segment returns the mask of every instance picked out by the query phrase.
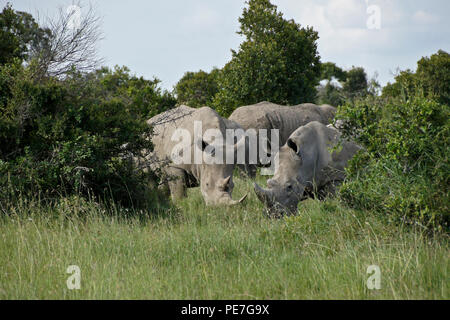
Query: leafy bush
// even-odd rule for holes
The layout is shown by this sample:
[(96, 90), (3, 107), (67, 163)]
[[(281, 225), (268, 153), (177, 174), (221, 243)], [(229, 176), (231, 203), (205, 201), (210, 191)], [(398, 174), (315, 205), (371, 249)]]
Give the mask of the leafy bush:
[(395, 220), (401, 220), (408, 223), (419, 223), (426, 226), (441, 228), (448, 228), (449, 216), (449, 174), (450, 170), (448, 159), (450, 152), (450, 114), (449, 106), (418, 94), (407, 100), (400, 98), (388, 100), (376, 97), (370, 97), (352, 104), (348, 103), (338, 108), (337, 118), (346, 119), (343, 130), (346, 135), (357, 140), (365, 149), (352, 160), (348, 170), (348, 179), (340, 190), (341, 198), (354, 207), (374, 210), (388, 215)]
[(141, 205), (155, 198), (156, 194), (148, 185), (149, 179), (154, 179), (151, 173), (137, 172), (124, 154), (136, 154), (144, 148), (151, 149), (149, 138), (151, 131), (144, 119), (174, 104), (175, 100), (157, 88), (158, 80), (150, 81), (130, 76), (127, 68), (104, 69), (88, 74), (74, 73), (64, 80), (52, 78), (37, 81), (33, 76), (33, 65), (25, 67), (17, 59), (15, 63), (0, 65), (0, 185), (7, 186), (0, 189), (0, 201), (19, 194), (35, 196), (39, 194), (49, 197), (80, 192), (102, 198), (109, 197), (125, 205)]

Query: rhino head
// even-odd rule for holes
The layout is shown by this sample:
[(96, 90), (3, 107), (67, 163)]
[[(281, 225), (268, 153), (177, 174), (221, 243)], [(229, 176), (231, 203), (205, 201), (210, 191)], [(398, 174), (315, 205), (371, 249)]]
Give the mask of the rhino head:
[(305, 143), (305, 135), (297, 135), (293, 133), (285, 145), (281, 147), (275, 159), (279, 164), (273, 177), (267, 181), (267, 189), (262, 188), (258, 184), (254, 183), (254, 190), (259, 200), (263, 202), (267, 208), (270, 216), (277, 217), (285, 213), (291, 214), (297, 210), (298, 203), (305, 198), (305, 189), (311, 187), (314, 179), (314, 174), (317, 155), (317, 151), (314, 143)]
[[(214, 151), (221, 147), (223, 156), (222, 164), (207, 164), (205, 163), (201, 165), (200, 182), (200, 189), (206, 205), (234, 205), (243, 202), (247, 195), (244, 196), (238, 201), (232, 199), (232, 193), (234, 186), (233, 179), (234, 161), (231, 165), (226, 163), (226, 150), (227, 146), (225, 145), (214, 146)], [(203, 152), (206, 152), (205, 148), (208, 144), (203, 141), (202, 146)], [(230, 147), (232, 148), (234, 153), (236, 152), (236, 147), (235, 145)]]
[(233, 170), (228, 168), (224, 164), (222, 168), (217, 165), (208, 167), (205, 165), (202, 171), (202, 175), (200, 183), (200, 189), (206, 204), (207, 205), (233, 205), (242, 202), (245, 198), (245, 196), (238, 201), (232, 199), (232, 193), (234, 186), (232, 179), (232, 174)]

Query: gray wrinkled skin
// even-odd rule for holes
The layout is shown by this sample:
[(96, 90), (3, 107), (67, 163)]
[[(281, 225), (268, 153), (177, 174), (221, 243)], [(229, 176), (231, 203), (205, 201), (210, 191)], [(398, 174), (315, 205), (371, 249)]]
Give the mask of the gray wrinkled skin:
[(333, 192), (336, 185), (345, 179), (344, 169), (347, 163), (360, 148), (352, 142), (341, 140), (339, 130), (315, 121), (300, 127), (292, 133), (277, 155), (279, 162), (279, 166), (272, 178), (267, 181), (267, 189), (263, 189), (255, 183), (254, 188), (256, 195), (266, 206), (271, 216), (279, 216), (285, 213), (296, 213), (298, 202), (306, 198), (309, 192), (315, 191), (325, 196)]
[[(263, 129), (267, 130), (268, 134), (269, 146), (272, 139), (270, 135), (270, 129), (279, 129), (279, 146), (284, 145), (289, 137), (296, 129), (313, 121), (317, 121), (324, 124), (329, 124), (334, 117), (336, 110), (337, 109), (329, 105), (316, 105), (311, 103), (307, 103), (293, 106), (285, 106), (263, 101), (257, 104), (239, 107), (230, 115), (229, 119), (234, 121), (240, 125), (244, 130), (255, 129), (258, 135), (258, 130)], [(248, 165), (249, 175), (254, 178), (256, 171), (256, 166)], [(257, 148), (259, 154), (260, 145)], [(268, 153), (272, 151), (269, 148)]]
[[(192, 187), (199, 186), (204, 200), (207, 205), (235, 204), (239, 201), (234, 201), (231, 197), (234, 185), (232, 178), (234, 164), (194, 164), (194, 151), (196, 147), (201, 147), (203, 141), (194, 141), (194, 121), (202, 121), (202, 134), (208, 129), (218, 129), (226, 137), (225, 131), (227, 127), (227, 123), (215, 111), (208, 107), (204, 107), (196, 109), (185, 106), (180, 106), (160, 114), (148, 120), (147, 123), (153, 127), (153, 131), (152, 142), (155, 150), (151, 153), (147, 153), (139, 161), (147, 162), (152, 170), (161, 170), (163, 183), (169, 188), (173, 200), (186, 196), (186, 187)], [(171, 157), (172, 150), (179, 141), (171, 141), (171, 137), (177, 128), (181, 128), (189, 131), (191, 138), (190, 147), (192, 164), (176, 164), (172, 162)], [(224, 143), (217, 148), (222, 148), (225, 157), (225, 151), (226, 145)]]

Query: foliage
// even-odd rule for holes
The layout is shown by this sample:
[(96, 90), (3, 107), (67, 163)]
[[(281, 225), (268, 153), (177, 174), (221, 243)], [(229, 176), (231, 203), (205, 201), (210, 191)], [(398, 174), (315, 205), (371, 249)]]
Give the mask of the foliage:
[(8, 2), (0, 14), (0, 64), (11, 62), (16, 58), (27, 62), (33, 54), (48, 46), (50, 35), (50, 30), (45, 28), (40, 28), (32, 16), (28, 13), (14, 10)]
[(327, 81), (325, 85), (319, 85), (317, 93), (317, 104), (328, 104), (334, 106), (338, 106), (342, 104), (346, 101), (346, 97), (343, 92), (341, 86), (337, 84), (330, 81)]
[(218, 91), (217, 76), (218, 78), (219, 69), (215, 68), (209, 73), (201, 70), (197, 72), (186, 72), (183, 77), (179, 80), (174, 89), (174, 92), (177, 98), (177, 104), (180, 105), (184, 104), (194, 108), (198, 108), (204, 106), (211, 106), (214, 97)]
[(363, 96), (367, 94), (368, 84), (367, 75), (365, 71), (362, 67), (354, 67), (346, 72), (346, 79), (343, 83), (343, 92), (351, 99)]
[(341, 68), (336, 65), (335, 63), (330, 62), (326, 62), (321, 64), (321, 74), (320, 79), (322, 80), (326, 80), (330, 81), (334, 78), (338, 80), (339, 81), (343, 82), (346, 80), (347, 76), (347, 72)]
[(239, 34), (245, 37), (245, 41), (241, 44), (238, 52), (232, 51), (232, 58), (220, 72), (218, 80), (219, 90), (213, 102), (214, 107), (224, 116), (228, 116), (236, 107), (256, 103), (264, 100), (276, 103), (290, 105), (314, 101), (320, 72), (320, 59), (317, 48), (318, 33), (311, 28), (303, 28), (292, 20), (285, 20), (275, 5), (271, 4), (269, 0), (250, 0), (242, 15), (239, 19), (240, 25)]
[(369, 80), (365, 71), (362, 67), (357, 67), (353, 66), (350, 70), (343, 70), (334, 63), (331, 62), (321, 63), (321, 84), (318, 88), (317, 101), (320, 104), (329, 104), (335, 106), (339, 106), (347, 101), (351, 101), (368, 96), (375, 96), (379, 94), (380, 86), (376, 79), (377, 74), (371, 79)]
[(399, 97), (401, 96), (406, 99), (419, 93), (436, 100), (443, 104), (450, 105), (450, 54), (440, 49), (438, 52), (428, 57), (424, 57), (418, 61), (416, 73), (410, 70), (402, 71), (395, 77), (395, 83), (389, 83), (383, 90), (383, 96), (388, 98), (391, 97)]
[(74, 73), (63, 81), (53, 78), (37, 81), (34, 77), (33, 64), (25, 68), (17, 59), (15, 63), (0, 66), (0, 183), (4, 186), (9, 186), (0, 190), (0, 199), (5, 199), (11, 196), (40, 194), (49, 197), (80, 192), (100, 197), (111, 197), (125, 205), (137, 205), (146, 201), (150, 190), (146, 186), (151, 175), (136, 171), (125, 154), (136, 154), (144, 148), (151, 149), (149, 138), (151, 131), (144, 119), (164, 109), (161, 103), (169, 101), (172, 105), (176, 102), (157, 88), (158, 81), (149, 81), (129, 75), (127, 68), (117, 68), (113, 71), (104, 68), (90, 74)]
[(352, 206), (376, 211), (407, 223), (418, 223), (427, 227), (448, 228), (449, 216), (449, 175), (450, 170), (448, 159), (450, 152), (450, 111), (448, 106), (420, 95), (416, 95), (407, 100), (395, 99), (386, 100), (378, 97), (371, 97), (352, 103), (347, 103), (339, 108), (337, 118), (344, 120), (344, 132), (347, 136), (352, 137), (364, 147), (363, 151), (353, 159), (348, 170), (349, 178), (340, 191), (342, 198)]
[(142, 77), (138, 77), (130, 74), (130, 70), (125, 66), (115, 66), (113, 70), (106, 67), (99, 69), (92, 73), (88, 74), (88, 79), (92, 77), (95, 83), (99, 82), (100, 86), (98, 89), (105, 98), (112, 95), (120, 97), (129, 103), (133, 109), (138, 110), (144, 119), (148, 119), (175, 106), (176, 100), (173, 95), (159, 87), (161, 81), (155, 77), (153, 80), (147, 80)]

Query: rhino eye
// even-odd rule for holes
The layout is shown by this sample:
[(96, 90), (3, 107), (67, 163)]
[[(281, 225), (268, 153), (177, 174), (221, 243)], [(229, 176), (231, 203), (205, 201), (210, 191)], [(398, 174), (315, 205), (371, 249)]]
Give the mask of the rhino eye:
[(292, 185), (288, 184), (286, 187), (286, 190), (290, 192), (291, 190), (292, 192)]

